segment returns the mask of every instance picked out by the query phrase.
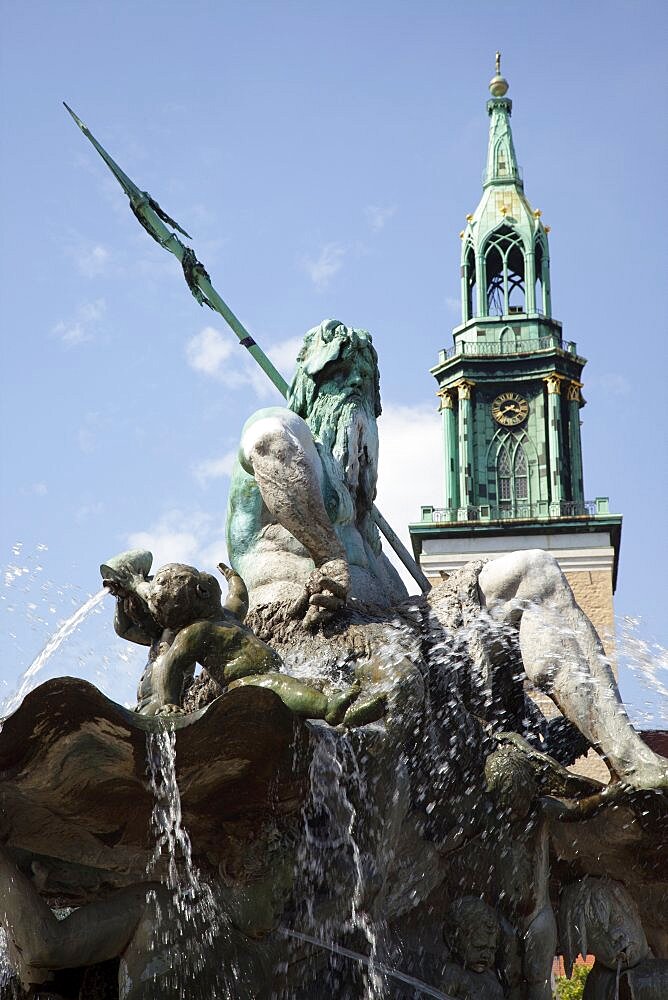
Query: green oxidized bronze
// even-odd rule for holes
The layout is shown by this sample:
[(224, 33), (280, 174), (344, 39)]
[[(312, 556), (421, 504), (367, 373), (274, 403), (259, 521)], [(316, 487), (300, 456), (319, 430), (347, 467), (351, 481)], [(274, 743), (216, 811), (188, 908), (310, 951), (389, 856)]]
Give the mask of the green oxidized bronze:
[[(212, 286), (208, 273), (191, 248), (186, 247), (164, 223), (169, 223), (190, 239), (189, 235), (165, 213), (151, 196), (137, 187), (97, 141), (88, 128), (68, 106), (64, 104), (67, 110), (108, 166), (128, 196), (133, 213), (146, 231), (164, 248), (173, 253), (182, 264), (185, 280), (193, 295), (200, 305), (206, 305), (220, 314), (284, 398), (288, 391), (288, 384), (240, 321)], [(424, 592), (428, 592), (431, 585), (422, 571), (404, 545), (380, 512), (374, 507), (373, 514), (378, 526), (398, 556)]]
[(136, 711), (146, 716), (184, 714), (184, 700), (199, 663), (222, 691), (247, 684), (270, 689), (300, 718), (325, 719), (330, 724), (362, 724), (382, 714), (384, 701), (375, 698), (373, 712), (366, 701), (362, 721), (349, 709), (359, 696), (361, 688), (358, 682), (327, 694), (281, 671), (281, 657), (242, 623), (249, 605), (246, 589), (240, 576), (222, 563), (218, 566), (228, 580), (228, 600), (222, 605), (220, 585), (214, 576), (184, 564), (168, 564), (149, 577), (152, 555), (148, 551), (132, 550), (115, 557), (100, 567), (104, 585), (117, 599), (114, 623), (116, 632), (123, 638), (150, 647), (149, 659), (139, 685)]

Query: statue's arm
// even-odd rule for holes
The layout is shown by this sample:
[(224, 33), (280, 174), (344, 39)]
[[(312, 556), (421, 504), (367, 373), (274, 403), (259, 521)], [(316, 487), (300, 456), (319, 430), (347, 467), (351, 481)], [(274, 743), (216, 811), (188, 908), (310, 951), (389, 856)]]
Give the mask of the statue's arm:
[(194, 674), (196, 664), (200, 663), (217, 682), (223, 686), (236, 679), (253, 674), (279, 670), (281, 666), (280, 657), (268, 646), (244, 628), (234, 625), (222, 625), (205, 620), (189, 626), (180, 631), (169, 649), (156, 660), (153, 669), (153, 705), (156, 713), (168, 706), (180, 706), (185, 681)]
[(119, 637), (143, 645), (149, 646), (160, 633), (159, 627), (147, 610), (143, 609), (138, 600), (128, 596), (117, 596), (114, 618), (114, 628)]
[(222, 685), (226, 685), (242, 677), (281, 670), (282, 660), (275, 651), (249, 631), (234, 625), (217, 625), (212, 640), (207, 644), (203, 664), (212, 677)]
[(194, 675), (196, 664), (203, 662), (204, 638), (199, 627), (206, 623), (196, 623), (181, 630), (167, 651), (161, 654), (154, 663), (152, 669), (152, 698), (146, 714), (157, 714), (167, 706), (173, 707), (181, 705), (185, 681)]

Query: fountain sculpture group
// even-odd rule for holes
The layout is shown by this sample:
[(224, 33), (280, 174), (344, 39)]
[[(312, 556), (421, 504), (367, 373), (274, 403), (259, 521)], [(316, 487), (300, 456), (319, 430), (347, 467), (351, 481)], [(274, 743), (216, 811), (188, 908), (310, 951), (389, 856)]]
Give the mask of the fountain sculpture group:
[[(0, 899), (11, 970), (0, 996), (279, 1000), (446, 997), (458, 1000), (549, 1000), (555, 954), (570, 966), (579, 953), (597, 957), (585, 997), (668, 997), (667, 760), (651, 752), (629, 722), (600, 643), (553, 559), (541, 550), (470, 564), (419, 597), (410, 597), (383, 551), (372, 509), (376, 489), (380, 400), (377, 358), (369, 334), (329, 320), (306, 334), (285, 408), (259, 410), (245, 425), (228, 502), (227, 599), (214, 575), (175, 563), (152, 572), (150, 552), (125, 552), (101, 566), (103, 584), (116, 598), (115, 627), (119, 637), (148, 647), (134, 712), (110, 701), (88, 682), (66, 677), (41, 684), (5, 722), (0, 737)], [(613, 776), (608, 787), (567, 769), (590, 746), (602, 754)], [(549, 724), (525, 692), (525, 680), (554, 700), (562, 715)]]

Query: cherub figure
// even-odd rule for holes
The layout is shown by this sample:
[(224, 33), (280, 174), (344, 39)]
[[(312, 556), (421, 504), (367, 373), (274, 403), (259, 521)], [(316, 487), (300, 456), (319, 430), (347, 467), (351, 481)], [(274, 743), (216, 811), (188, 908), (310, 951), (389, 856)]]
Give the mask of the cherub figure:
[(448, 961), (444, 970), (441, 989), (455, 1000), (503, 1000), (503, 990), (495, 970), (495, 962), (501, 931), (499, 920), (494, 910), (480, 898), (472, 896), (456, 899), (449, 908), (444, 935), (454, 961)]
[(354, 724), (355, 714), (346, 715), (360, 693), (359, 683), (327, 694), (281, 672), (282, 661), (278, 655), (242, 623), (248, 604), (245, 587), (239, 575), (221, 563), (220, 567), (230, 585), (228, 600), (223, 607), (221, 587), (215, 577), (184, 564), (174, 563), (161, 567), (152, 578), (148, 574), (152, 558), (150, 553), (136, 550), (122, 554), (101, 567), (104, 585), (116, 596), (115, 630), (122, 637), (150, 647), (149, 659), (139, 685), (136, 712), (147, 715), (169, 715), (183, 712), (183, 697), (199, 663), (222, 688), (251, 684), (271, 688), (294, 713), (304, 718), (324, 719), (331, 724)]

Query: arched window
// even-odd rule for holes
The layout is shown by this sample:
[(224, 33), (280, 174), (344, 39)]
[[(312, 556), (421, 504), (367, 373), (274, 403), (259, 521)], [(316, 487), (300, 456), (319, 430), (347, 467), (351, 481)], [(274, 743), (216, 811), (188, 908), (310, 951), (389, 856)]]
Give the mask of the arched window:
[(536, 239), (535, 246), (535, 297), (536, 309), (540, 314), (545, 314), (546, 308), (544, 290), (544, 279), (545, 281), (544, 269), (547, 257), (543, 240), (539, 234)]
[(476, 273), (475, 252), (471, 243), (469, 243), (465, 252), (462, 270), (465, 283), (466, 295), (466, 321), (472, 319), (476, 314), (477, 305), (476, 300)]
[(496, 466), (498, 495), (500, 505), (511, 507), (517, 503), (525, 503), (529, 501), (529, 471), (526, 453), (521, 443), (517, 443), (513, 452), (511, 452), (512, 438), (500, 445), (497, 454)]
[(515, 454), (513, 473), (514, 497), (517, 500), (528, 501), (528, 468), (526, 454), (521, 444), (518, 444)]
[(510, 327), (504, 327), (501, 332), (499, 340), (500, 348), (502, 354), (509, 354), (516, 353), (520, 346), (520, 338), (517, 331)]
[(501, 502), (510, 502), (512, 499), (512, 467), (507, 447), (503, 444), (498, 451), (497, 459), (498, 497)]
[(504, 315), (525, 311), (525, 260), (521, 237), (507, 225), (503, 225), (490, 236), (485, 249), (485, 273), (488, 315)]

